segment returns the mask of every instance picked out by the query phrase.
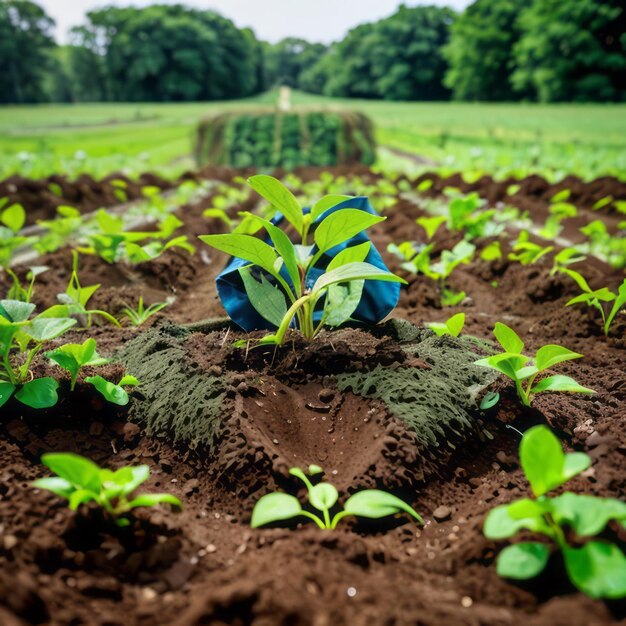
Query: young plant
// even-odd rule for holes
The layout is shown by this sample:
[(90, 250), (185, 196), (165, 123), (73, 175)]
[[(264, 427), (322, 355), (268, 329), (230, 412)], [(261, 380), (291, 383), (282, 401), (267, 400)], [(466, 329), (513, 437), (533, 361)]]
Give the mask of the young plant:
[(146, 308), (144, 304), (143, 296), (140, 295), (136, 309), (129, 305), (128, 305), (122, 309), (122, 314), (128, 318), (133, 326), (139, 326), (143, 324), (151, 317), (166, 307), (169, 306), (170, 302), (156, 303), (151, 304)]
[(92, 337), (86, 340), (81, 344), (65, 344), (54, 350), (46, 353), (46, 357), (70, 373), (70, 391), (74, 390), (78, 375), (80, 371), (83, 367), (90, 367), (101, 366), (110, 363), (108, 359), (99, 356), (96, 350), (96, 342)]
[(17, 275), (9, 268), (5, 268), (6, 273), (12, 278), (12, 284), (7, 293), (6, 299), (11, 300), (17, 300), (23, 302), (30, 303), (33, 295), (35, 279), (39, 275), (49, 269), (47, 266), (35, 266), (30, 268), (25, 278), (30, 282), (25, 286), (22, 285)]
[(51, 220), (39, 221), (38, 223), (41, 227), (45, 228), (47, 232), (41, 236), (33, 246), (33, 247), (39, 254), (43, 254), (55, 251), (72, 240), (77, 237), (84, 224), (84, 220), (79, 210), (70, 206), (62, 205), (56, 208), (58, 217)]
[(149, 477), (149, 467), (145, 465), (121, 468), (115, 471), (101, 468), (89, 459), (72, 453), (50, 453), (42, 455), (41, 462), (57, 476), (35, 480), (32, 484), (34, 488), (45, 489), (66, 500), (70, 509), (76, 511), (81, 504), (93, 501), (107, 513), (119, 527), (129, 526), (129, 520), (123, 516), (138, 507), (150, 507), (163, 503), (169, 504), (176, 509), (181, 509), (182, 505), (179, 499), (173, 495), (161, 493), (151, 494), (144, 494), (131, 498), (132, 493)]
[(534, 264), (547, 254), (553, 250), (553, 246), (549, 246), (543, 247), (538, 244), (534, 243), (529, 240), (529, 235), (528, 231), (522, 231), (513, 247), (513, 252), (508, 255), (509, 260), (517, 261), (523, 265), (529, 265)]
[(505, 352), (475, 361), (477, 365), (493, 369), (512, 379), (515, 383), (518, 395), (524, 406), (530, 406), (534, 396), (538, 393), (554, 391), (594, 394), (593, 390), (583, 387), (570, 377), (562, 375), (555, 375), (544, 378), (535, 384), (537, 376), (557, 364), (565, 361), (580, 358), (584, 356), (557, 345), (547, 345), (539, 348), (534, 357), (523, 355), (524, 343), (514, 331), (504, 324), (497, 321), (493, 333)]
[(458, 313), (449, 318), (446, 322), (442, 323), (435, 322), (426, 324), (426, 326), (432, 330), (438, 336), (449, 335), (454, 337), (458, 337), (462, 331), (465, 323), (465, 313)]
[(551, 276), (563, 271), (569, 266), (585, 260), (586, 256), (580, 252), (577, 248), (570, 247), (568, 248), (564, 248), (555, 255), (553, 261), (553, 266), (550, 272)]
[[(626, 304), (626, 278), (615, 293), (605, 287), (593, 291), (589, 286), (585, 278), (579, 273), (568, 268), (561, 270), (575, 281), (583, 293), (573, 298), (566, 303), (566, 306), (583, 303), (590, 307), (596, 308), (600, 312), (603, 322), (604, 335), (608, 336), (610, 328), (617, 314)], [(610, 310), (605, 310), (604, 303), (614, 302)]]
[(15, 300), (0, 300), (0, 356), (2, 361), (0, 365), (0, 408), (14, 395), (17, 400), (32, 408), (47, 408), (55, 405), (58, 399), (57, 391), (58, 385), (57, 381), (51, 377), (33, 378), (30, 367), (34, 358), (42, 349), (45, 342), (56, 338), (67, 332), (77, 321), (67, 317), (50, 317), (46, 315), (50, 309), (31, 319), (31, 315), (34, 311), (36, 305)]
[[(264, 227), (274, 246), (250, 234), (235, 233), (200, 236), (202, 241), (221, 251), (243, 259), (250, 263), (239, 270), (250, 303), (262, 317), (277, 328), (277, 332), (262, 339), (260, 343), (281, 345), (294, 319), (305, 338), (312, 339), (324, 325), (338, 326), (348, 321), (358, 306), (365, 280), (404, 282), (400, 277), (365, 262), (370, 249), (370, 241), (344, 249), (331, 258), (324, 272), (314, 281), (312, 271), (336, 247), (385, 218), (350, 208), (337, 210), (323, 217), (328, 210), (346, 200), (347, 196), (325, 196), (315, 203), (309, 213), (305, 213), (292, 193), (275, 178), (262, 174), (249, 179), (250, 186), (270, 203), (275, 211), (279, 211), (296, 230), (300, 243), (294, 245), (285, 232), (264, 218), (248, 213), (245, 217), (256, 222), (257, 231)], [(318, 322), (314, 316), (319, 307), (322, 311)], [(316, 224), (311, 243), (310, 232)]]
[(8, 199), (3, 197), (0, 201), (0, 266), (4, 267), (8, 267), (17, 248), (31, 242), (32, 238), (19, 235), (19, 232), (25, 224), (25, 212), (23, 208), (20, 204), (16, 204), (6, 207)]
[[(530, 485), (533, 497), (520, 499), (510, 504), (498, 506), (489, 512), (484, 523), (484, 533), (487, 538), (495, 540), (509, 539), (524, 529), (548, 538), (562, 554), (569, 579), (580, 591), (595, 599), (602, 598), (617, 599), (626, 596), (626, 557), (617, 545), (596, 537), (603, 532), (608, 523), (614, 520), (626, 526), (626, 503), (614, 499), (575, 494), (568, 492), (552, 497), (545, 495), (590, 467), (592, 461), (588, 455), (578, 452), (564, 454), (558, 439), (545, 425), (538, 425), (525, 432), (520, 445), (520, 459), (522, 468)], [(505, 547), (500, 553), (497, 562), (497, 573), (503, 577), (521, 580), (533, 578), (545, 569), (551, 553), (550, 545), (543, 542), (525, 541)]]
[[(375, 489), (363, 490), (351, 496), (346, 500), (343, 510), (338, 512), (331, 518), (330, 511), (338, 502), (338, 491), (331, 483), (321, 482), (314, 485), (300, 468), (290, 468), (290, 474), (302, 480), (307, 489), (309, 505), (321, 512), (321, 516), (304, 509), (296, 497), (284, 493), (274, 492), (261, 497), (253, 509), (251, 523), (252, 528), (301, 516), (311, 519), (323, 530), (334, 529), (342, 518), (351, 515), (373, 519), (377, 519), (405, 512), (415, 518), (421, 525), (424, 521), (414, 509), (395, 496), (384, 491)], [(311, 465), (307, 472), (313, 476), (324, 472), (319, 466)]]

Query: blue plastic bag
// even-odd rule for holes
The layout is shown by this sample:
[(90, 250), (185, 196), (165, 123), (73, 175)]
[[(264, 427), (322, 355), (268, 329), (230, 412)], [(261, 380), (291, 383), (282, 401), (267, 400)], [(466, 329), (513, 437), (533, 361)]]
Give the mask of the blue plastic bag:
[[(262, 317), (251, 304), (248, 298), (238, 269), (251, 264), (249, 262), (234, 256), (216, 279), (217, 291), (222, 303), (230, 318), (245, 331), (274, 329), (275, 327)], [(400, 284), (366, 279), (360, 303), (351, 318), (369, 324), (375, 324), (388, 315), (396, 307), (400, 293)], [(328, 250), (320, 259), (314, 268), (308, 272), (307, 287), (311, 288), (317, 279), (324, 271), (330, 260), (344, 249), (370, 240), (364, 231), (352, 238)], [(367, 197), (357, 197), (345, 201), (329, 209), (314, 222), (316, 224), (335, 211), (347, 208), (359, 209), (372, 214), (376, 214)], [(377, 267), (389, 271), (373, 244), (365, 261)], [(278, 226), (285, 218), (279, 213), (271, 221)], [(315, 312), (314, 319), (319, 322), (322, 314), (321, 310)], [(272, 246), (271, 240), (267, 237), (266, 242)]]

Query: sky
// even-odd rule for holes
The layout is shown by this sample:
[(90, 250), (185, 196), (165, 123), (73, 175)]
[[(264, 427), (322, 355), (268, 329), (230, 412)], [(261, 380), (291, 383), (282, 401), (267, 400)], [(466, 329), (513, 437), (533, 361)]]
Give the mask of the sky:
[[(56, 22), (56, 38), (61, 42), (66, 42), (69, 29), (81, 23), (86, 12), (92, 9), (111, 4), (121, 6), (143, 6), (156, 3), (167, 4), (181, 3), (204, 9), (213, 9), (233, 20), (238, 27), (251, 27), (260, 39), (273, 42), (292, 36), (327, 43), (341, 39), (349, 29), (361, 23), (375, 20), (391, 15), (402, 2), (398, 0), (117, 0), (36, 0)], [(405, 0), (404, 4), (411, 6), (426, 4), (447, 5), (461, 11), (472, 0), (429, 0), (425, 1)]]

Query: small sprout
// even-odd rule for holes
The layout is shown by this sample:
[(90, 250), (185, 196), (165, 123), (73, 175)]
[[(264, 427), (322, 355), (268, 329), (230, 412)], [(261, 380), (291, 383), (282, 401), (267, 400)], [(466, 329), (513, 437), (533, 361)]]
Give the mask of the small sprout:
[(132, 493), (148, 479), (150, 471), (147, 465), (121, 468), (115, 471), (101, 468), (87, 458), (71, 453), (48, 453), (41, 456), (41, 462), (57, 476), (35, 480), (31, 486), (50, 491), (60, 497), (67, 499), (69, 508), (75, 512), (81, 504), (93, 501), (107, 512), (119, 527), (129, 526), (129, 520), (122, 516), (138, 507), (151, 507), (161, 503), (166, 503), (177, 509), (182, 509), (182, 504), (178, 498), (169, 494), (145, 494), (129, 499)]
[[(626, 504), (618, 500), (566, 492), (554, 497), (545, 495), (587, 469), (591, 464), (590, 456), (579, 452), (564, 454), (558, 439), (546, 426), (540, 425), (529, 429), (523, 436), (520, 447), (520, 461), (534, 497), (519, 499), (510, 504), (498, 506), (489, 512), (484, 522), (484, 533), (487, 538), (497, 540), (508, 539), (525, 529), (548, 538), (562, 552), (567, 574), (574, 586), (592, 598), (618, 599), (626, 596), (626, 557), (617, 545), (595, 537), (603, 532), (609, 522), (615, 520), (624, 525), (626, 521)], [(500, 552), (497, 562), (497, 573), (503, 577), (521, 580), (533, 578), (545, 569), (551, 553), (550, 546), (544, 542), (525, 541), (510, 545)]]
[(441, 323), (435, 322), (426, 324), (426, 326), (435, 332), (437, 336), (450, 335), (454, 337), (458, 337), (462, 331), (465, 323), (465, 313), (458, 313), (449, 318), (445, 323)]
[(509, 260), (517, 261), (523, 265), (529, 265), (534, 264), (540, 259), (554, 249), (552, 246), (543, 247), (530, 241), (529, 240), (529, 233), (526, 231), (522, 231), (513, 247), (514, 252), (509, 254)]
[(100, 366), (109, 363), (108, 359), (100, 357), (96, 351), (96, 342), (92, 337), (86, 340), (81, 344), (65, 344), (54, 350), (46, 353), (46, 356), (58, 365), (70, 373), (70, 389), (74, 390), (78, 375), (81, 368), (89, 366)]
[(17, 275), (9, 268), (5, 268), (6, 273), (11, 277), (12, 285), (8, 291), (6, 300), (17, 300), (23, 302), (30, 303), (33, 297), (34, 285), (36, 277), (49, 269), (47, 266), (32, 266), (26, 275), (26, 280), (28, 280), (28, 285), (23, 287)]
[(592, 210), (596, 211), (608, 206), (612, 203), (614, 199), (612, 195), (608, 195), (595, 202), (593, 206), (592, 205)]
[(514, 331), (504, 324), (497, 322), (494, 329), (494, 334), (500, 345), (504, 348), (504, 352), (476, 361), (477, 365), (493, 369), (504, 374), (515, 382), (518, 395), (525, 406), (530, 406), (535, 394), (543, 392), (555, 391), (592, 394), (596, 392), (580, 385), (570, 377), (562, 375), (555, 375), (544, 378), (535, 384), (535, 380), (539, 374), (564, 361), (580, 358), (584, 356), (557, 345), (547, 345), (540, 348), (533, 358), (522, 354), (524, 343)]
[(424, 229), (426, 233), (428, 241), (432, 239), (438, 230), (441, 225), (446, 222), (447, 218), (444, 216), (431, 216), (429, 217), (423, 217), (417, 218), (416, 223)]
[(482, 399), (480, 405), (481, 410), (486, 410), (493, 407), (499, 402), (500, 398), (500, 394), (497, 392), (488, 392)]
[(499, 260), (503, 257), (502, 256), (501, 245), (499, 241), (493, 241), (484, 248), (481, 251), (479, 255), (481, 259), (489, 262)]
[(139, 326), (143, 324), (151, 317), (166, 307), (169, 306), (170, 302), (154, 303), (145, 308), (144, 305), (143, 296), (139, 296), (138, 304), (136, 308), (134, 308), (130, 305), (128, 305), (122, 309), (122, 314), (128, 318), (133, 326)]
[[(276, 492), (261, 497), (253, 509), (251, 523), (252, 529), (271, 523), (302, 516), (312, 519), (320, 529), (334, 529), (342, 518), (351, 515), (373, 519), (377, 519), (405, 512), (415, 518), (420, 525), (424, 523), (421, 517), (408, 505), (397, 497), (382, 490), (373, 489), (357, 492), (346, 500), (343, 510), (338, 512), (331, 518), (330, 511), (338, 502), (338, 491), (331, 483), (323, 482), (313, 485), (301, 468), (290, 468), (290, 474), (300, 479), (307, 486), (309, 505), (322, 513), (322, 517), (302, 508), (297, 498), (288, 494)], [(308, 471), (311, 476), (324, 472), (318, 465), (310, 465)]]

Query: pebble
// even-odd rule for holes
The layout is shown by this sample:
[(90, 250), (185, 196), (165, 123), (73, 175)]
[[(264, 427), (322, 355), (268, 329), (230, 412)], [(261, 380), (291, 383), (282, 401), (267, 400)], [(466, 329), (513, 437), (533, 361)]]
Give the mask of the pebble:
[(199, 490), (199, 485), (200, 487), (199, 480), (197, 479), (189, 479), (184, 485), (184, 493), (185, 495), (189, 495)]
[(327, 403), (331, 401), (334, 397), (335, 395), (335, 391), (331, 389), (325, 388), (320, 391), (318, 395), (318, 400), (319, 398), (320, 402)]
[(205, 549), (206, 551), (206, 553), (213, 553), (217, 551), (217, 547), (213, 544), (208, 544)]
[(461, 600), (461, 604), (464, 608), (468, 608), (472, 606), (473, 602), (472, 598), (468, 596), (464, 596)]
[(435, 520), (439, 522), (445, 521), (451, 517), (452, 512), (451, 508), (444, 505), (441, 505), (434, 510), (432, 515)]
[(11, 550), (17, 545), (18, 541), (17, 537), (14, 535), (9, 534), (4, 536), (3, 542), (4, 544), (4, 548), (7, 550)]

